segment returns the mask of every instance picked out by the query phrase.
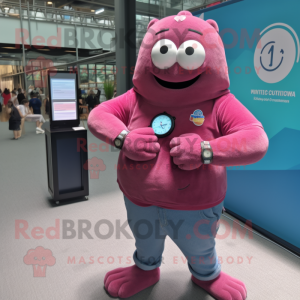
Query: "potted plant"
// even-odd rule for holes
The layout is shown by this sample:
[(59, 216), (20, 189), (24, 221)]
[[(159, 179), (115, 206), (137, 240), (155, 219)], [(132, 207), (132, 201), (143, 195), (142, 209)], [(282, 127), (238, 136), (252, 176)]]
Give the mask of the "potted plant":
[(104, 92), (107, 100), (109, 100), (113, 98), (114, 92), (114, 82), (112, 81), (105, 81), (104, 84), (103, 89), (104, 87)]

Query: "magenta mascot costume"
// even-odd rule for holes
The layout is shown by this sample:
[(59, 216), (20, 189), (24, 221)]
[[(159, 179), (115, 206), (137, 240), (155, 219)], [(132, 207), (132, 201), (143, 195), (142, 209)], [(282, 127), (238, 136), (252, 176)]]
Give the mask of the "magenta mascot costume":
[(129, 224), (136, 242), (136, 250), (133, 256), (135, 265), (110, 271), (105, 275), (104, 284), (109, 294), (114, 297), (127, 298), (158, 282), (165, 239), (167, 235), (173, 240), (186, 257), (193, 282), (219, 300), (241, 300), (247, 297), (246, 287), (243, 282), (222, 272), (215, 248), (215, 238), (227, 189), (226, 166), (234, 166), (252, 164), (263, 158), (268, 148), (268, 139), (261, 123), (230, 93), (228, 71), (223, 43), (220, 37), (217, 23), (211, 19), (206, 21), (193, 16), (190, 12), (182, 11), (176, 16), (170, 16), (160, 20), (151, 20), (139, 52), (133, 79), (134, 88), (112, 100), (103, 103), (92, 111), (88, 120), (89, 129), (96, 137), (121, 149), (118, 164), (118, 184), (123, 193)]

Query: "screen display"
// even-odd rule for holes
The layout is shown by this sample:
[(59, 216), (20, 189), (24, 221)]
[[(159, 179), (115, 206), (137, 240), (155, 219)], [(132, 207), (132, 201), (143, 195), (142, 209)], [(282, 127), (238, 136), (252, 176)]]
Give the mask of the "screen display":
[(50, 83), (52, 107), (52, 120), (56, 121), (77, 120), (77, 104), (76, 81), (76, 74), (62, 74), (58, 73), (50, 79)]

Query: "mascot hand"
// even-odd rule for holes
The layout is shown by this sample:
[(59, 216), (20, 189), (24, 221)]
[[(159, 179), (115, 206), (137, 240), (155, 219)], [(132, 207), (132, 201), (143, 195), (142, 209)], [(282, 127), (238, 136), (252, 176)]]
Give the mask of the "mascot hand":
[(126, 137), (123, 145), (122, 150), (126, 157), (132, 160), (137, 161), (146, 161), (154, 159), (157, 155), (160, 149), (160, 144), (156, 142), (158, 139), (154, 132), (152, 128), (148, 127), (144, 128), (140, 128), (132, 130)]
[(170, 145), (171, 149), (170, 154), (173, 158), (174, 164), (178, 165), (179, 168), (183, 170), (192, 170), (198, 168), (202, 165), (201, 152), (201, 142), (202, 140), (199, 135), (191, 133), (192, 134), (183, 134), (178, 137), (171, 140)]

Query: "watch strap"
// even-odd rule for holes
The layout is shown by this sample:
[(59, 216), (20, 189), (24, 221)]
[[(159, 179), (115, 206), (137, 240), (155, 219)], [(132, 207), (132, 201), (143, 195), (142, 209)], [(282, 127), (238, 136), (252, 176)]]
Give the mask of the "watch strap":
[[(114, 141), (115, 146), (120, 149), (121, 149), (124, 143), (124, 141), (126, 137), (129, 133), (129, 131), (127, 130), (122, 130), (122, 132), (118, 135)], [(117, 146), (115, 141), (117, 140), (121, 141), (121, 145), (119, 146)]]
[(117, 138), (123, 139), (124, 141), (125, 137), (129, 134), (129, 131), (125, 130), (122, 130), (122, 131), (118, 136)]
[[(201, 148), (202, 152), (201, 150), (202, 159), (204, 164), (210, 164), (212, 162), (213, 154), (211, 146), (209, 142), (207, 141), (202, 141), (201, 144)], [(209, 150), (211, 153), (211, 157), (209, 158), (204, 158), (203, 153), (204, 150)]]

